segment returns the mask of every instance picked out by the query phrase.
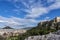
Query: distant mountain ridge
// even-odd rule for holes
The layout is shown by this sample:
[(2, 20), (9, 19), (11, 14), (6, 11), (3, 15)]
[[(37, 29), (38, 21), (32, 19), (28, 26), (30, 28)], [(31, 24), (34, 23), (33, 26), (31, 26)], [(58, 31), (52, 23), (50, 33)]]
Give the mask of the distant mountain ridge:
[(11, 26), (7, 26), (1, 29), (14, 29), (10, 27)]

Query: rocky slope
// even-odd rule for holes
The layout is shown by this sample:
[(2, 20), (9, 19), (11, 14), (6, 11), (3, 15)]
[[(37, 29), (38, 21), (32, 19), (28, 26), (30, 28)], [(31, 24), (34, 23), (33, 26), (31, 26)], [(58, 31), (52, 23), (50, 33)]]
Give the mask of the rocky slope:
[(26, 40), (60, 40), (60, 30), (54, 33), (50, 33), (46, 35), (41, 35), (35, 36), (31, 36), (25, 39)]

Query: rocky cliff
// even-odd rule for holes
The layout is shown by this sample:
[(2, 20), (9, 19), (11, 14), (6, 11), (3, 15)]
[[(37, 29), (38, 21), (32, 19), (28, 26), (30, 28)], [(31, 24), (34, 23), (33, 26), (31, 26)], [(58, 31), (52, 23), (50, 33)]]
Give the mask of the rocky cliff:
[(59, 31), (52, 33), (50, 33), (46, 35), (41, 35), (35, 36), (31, 36), (25, 39), (26, 40), (60, 40), (60, 29)]

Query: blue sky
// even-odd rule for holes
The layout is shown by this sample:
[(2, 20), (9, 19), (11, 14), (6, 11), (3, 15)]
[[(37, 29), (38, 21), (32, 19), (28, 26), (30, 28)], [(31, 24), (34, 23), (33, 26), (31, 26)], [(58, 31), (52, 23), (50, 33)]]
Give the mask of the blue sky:
[(38, 23), (42, 21), (50, 20), (58, 16), (60, 16), (60, 0), (0, 0), (0, 27), (3, 28), (5, 26), (10, 26), (14, 28), (19, 28), (32, 27), (37, 26)]

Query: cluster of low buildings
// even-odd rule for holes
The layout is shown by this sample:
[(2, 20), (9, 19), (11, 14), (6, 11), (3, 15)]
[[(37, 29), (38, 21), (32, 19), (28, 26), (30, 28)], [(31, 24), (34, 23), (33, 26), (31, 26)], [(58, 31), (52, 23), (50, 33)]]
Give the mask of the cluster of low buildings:
[(26, 30), (22, 29), (0, 29), (0, 36), (6, 37), (9, 36), (17, 36), (26, 32)]

